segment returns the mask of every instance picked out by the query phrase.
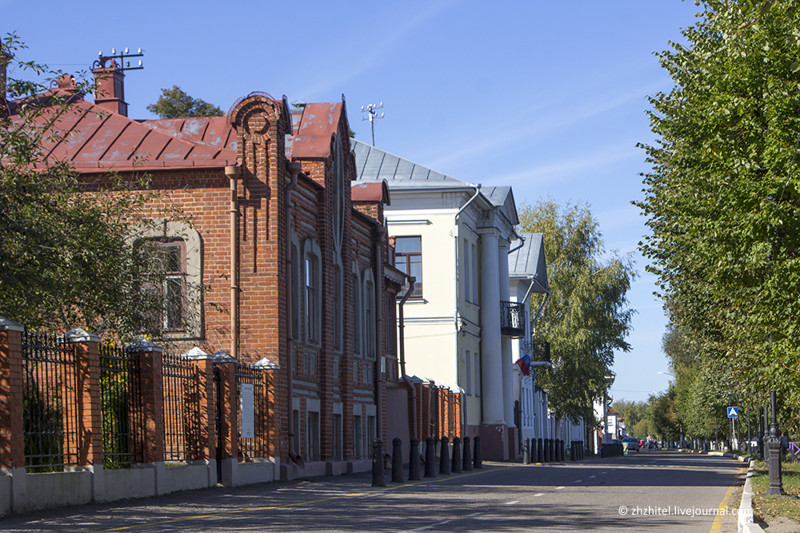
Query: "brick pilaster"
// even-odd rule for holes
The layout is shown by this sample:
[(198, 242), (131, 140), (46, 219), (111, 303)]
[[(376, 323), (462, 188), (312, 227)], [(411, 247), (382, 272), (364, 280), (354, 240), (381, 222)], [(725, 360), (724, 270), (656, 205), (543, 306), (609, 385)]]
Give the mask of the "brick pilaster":
[(165, 442), (164, 419), (164, 396), (162, 374), (162, 348), (147, 340), (143, 339), (125, 348), (134, 362), (134, 367), (138, 369), (139, 391), (139, 398), (133, 398), (130, 407), (129, 422), (130, 426), (139, 437), (134, 444), (135, 448), (134, 456), (144, 463), (164, 462)]
[(23, 328), (17, 324), (0, 316), (0, 468), (20, 468), (25, 467), (23, 421), (23, 389), (21, 339)]
[[(200, 348), (196, 347), (181, 355), (182, 359), (191, 361), (194, 365), (197, 383), (196, 392), (199, 396), (196, 400), (198, 407), (197, 415), (199, 419), (198, 434), (186, 437), (194, 440), (191, 444), (187, 442), (187, 448), (194, 450), (193, 459), (202, 460), (216, 459), (217, 437), (215, 430), (215, 422), (217, 414), (217, 406), (214, 401), (214, 370), (211, 356)], [(194, 403), (195, 399), (190, 399)]]
[(79, 327), (68, 332), (64, 336), (65, 342), (75, 344), (77, 359), (75, 369), (75, 378), (76, 389), (71, 397), (77, 402), (75, 406), (78, 410), (76, 443), (67, 443), (76, 445), (77, 466), (96, 465), (103, 465), (100, 383), (99, 350), (100, 338)]

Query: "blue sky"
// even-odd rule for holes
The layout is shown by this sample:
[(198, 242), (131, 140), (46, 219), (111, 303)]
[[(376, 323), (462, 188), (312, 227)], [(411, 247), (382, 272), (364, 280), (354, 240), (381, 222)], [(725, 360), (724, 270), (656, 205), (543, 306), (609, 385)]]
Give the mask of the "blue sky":
[(660, 301), (653, 297), (654, 284), (635, 248), (645, 231), (642, 218), (630, 202), (641, 197), (641, 173), (648, 168), (637, 142), (650, 142), (647, 96), (672, 86), (652, 53), (667, 48), (669, 40), (681, 40), (680, 30), (694, 23), (695, 3), (676, 0), (599, 0), (491, 2), (467, 0), (380, 2), (167, 1), (48, 3), (31, 4), (30, 0), (0, 0), (4, 32), (15, 31), (30, 48), (19, 55), (70, 72), (88, 70), (100, 50), (144, 48), (144, 70), (127, 73), (125, 89), (131, 118), (149, 118), (145, 106), (156, 101), (161, 89), (177, 85), (193, 96), (219, 105), (225, 112), (239, 98), (255, 90), (306, 101), (338, 101), (345, 94), (351, 126), (360, 140), (370, 142), (369, 122), (362, 121), (361, 106), (383, 101), (385, 118), (375, 122), (376, 145), (388, 151), (469, 182), (513, 186), (518, 205), (548, 196), (560, 203), (588, 202), (600, 225), (608, 251), (633, 252), (640, 275), (629, 294), (630, 305), (638, 311), (629, 340), (633, 351), (617, 355), (614, 369), (618, 375), (610, 394), (616, 399), (641, 400), (668, 387), (667, 362), (660, 348), (665, 321)]

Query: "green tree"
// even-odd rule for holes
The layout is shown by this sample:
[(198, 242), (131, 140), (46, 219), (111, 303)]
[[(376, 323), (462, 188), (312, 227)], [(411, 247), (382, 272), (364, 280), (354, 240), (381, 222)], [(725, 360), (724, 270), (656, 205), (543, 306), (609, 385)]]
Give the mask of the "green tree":
[[(626, 295), (634, 275), (630, 260), (615, 253), (605, 255), (601, 233), (587, 205), (567, 205), (562, 209), (550, 199), (521, 209), (520, 219), (525, 232), (543, 233), (545, 254), (548, 262), (548, 280), (551, 292), (533, 337), (551, 342), (552, 368), (540, 374), (539, 383), (549, 391), (552, 404), (558, 416), (568, 416), (574, 420), (584, 415), (590, 420), (590, 407), (595, 399), (601, 397), (606, 386), (605, 376), (613, 362), (615, 350), (629, 351), (630, 346), (624, 339), (629, 330), (633, 310), (626, 308)], [(535, 310), (542, 301), (535, 294), (531, 303)]]
[[(81, 82), (78, 94), (53, 92), (43, 96), (50, 81), (63, 75), (40, 64), (15, 59), (14, 55), (25, 46), (15, 34), (3, 38), (0, 53), (1, 70), (8, 68), (6, 105), (0, 105), (0, 263), (0, 315), (32, 328), (68, 329), (79, 326), (100, 333), (110, 330), (124, 339), (142, 332), (159, 335), (159, 323), (151, 318), (160, 312), (161, 303), (142, 297), (142, 287), (161, 286), (164, 274), (156, 255), (156, 248), (143, 241), (134, 247), (137, 232), (149, 223), (141, 215), (141, 209), (155, 194), (129, 191), (130, 185), (140, 189), (143, 183), (129, 184), (111, 176), (114, 186), (87, 195), (79, 175), (64, 162), (43, 160), (43, 145), (57, 141), (67, 134), (52, 125), (61, 117), (74, 112), (70, 104), (92, 88)], [(46, 81), (40, 83), (26, 79), (25, 75)]]
[(201, 99), (196, 99), (187, 94), (177, 86), (173, 85), (171, 89), (161, 89), (162, 93), (156, 103), (147, 106), (147, 110), (157, 115), (163, 119), (194, 117), (222, 116), (224, 114), (220, 108)]
[[(611, 404), (611, 408), (621, 416), (625, 420), (626, 426), (629, 430), (647, 418), (647, 402), (642, 402), (628, 401), (623, 399), (615, 401)], [(636, 432), (632, 434), (639, 436)]]
[(644, 176), (645, 199), (637, 203), (646, 215), (650, 233), (640, 247), (651, 262), (649, 269), (660, 277), (660, 288), (672, 322), (688, 330), (704, 347), (703, 354), (722, 354), (742, 392), (754, 396), (764, 396), (768, 390), (777, 390), (783, 404), (782, 419), (789, 423), (797, 418), (788, 416), (800, 409), (800, 301), (796, 296), (800, 278), (800, 178), (798, 174), (798, 140), (800, 136), (800, 33), (800, 1), (767, 2), (707, 0), (697, 23), (683, 31), (687, 44), (671, 43), (671, 48), (657, 55), (674, 82), (674, 89), (651, 97), (650, 122), (657, 142), (644, 146), (652, 170)]

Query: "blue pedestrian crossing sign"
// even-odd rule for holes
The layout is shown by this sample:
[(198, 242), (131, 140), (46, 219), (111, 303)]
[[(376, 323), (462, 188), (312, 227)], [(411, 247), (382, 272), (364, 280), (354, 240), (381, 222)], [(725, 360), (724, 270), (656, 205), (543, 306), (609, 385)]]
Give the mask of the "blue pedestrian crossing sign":
[(727, 414), (728, 418), (738, 418), (738, 407), (727, 407)]

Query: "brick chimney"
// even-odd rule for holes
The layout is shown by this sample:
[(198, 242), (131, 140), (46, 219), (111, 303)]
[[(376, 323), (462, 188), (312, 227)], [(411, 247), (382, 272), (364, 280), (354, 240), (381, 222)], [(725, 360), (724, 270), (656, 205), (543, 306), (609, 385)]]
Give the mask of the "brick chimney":
[(114, 113), (127, 116), (127, 104), (124, 100), (124, 72), (117, 68), (116, 62), (112, 60), (109, 67), (101, 67), (91, 70), (95, 78), (95, 104)]

